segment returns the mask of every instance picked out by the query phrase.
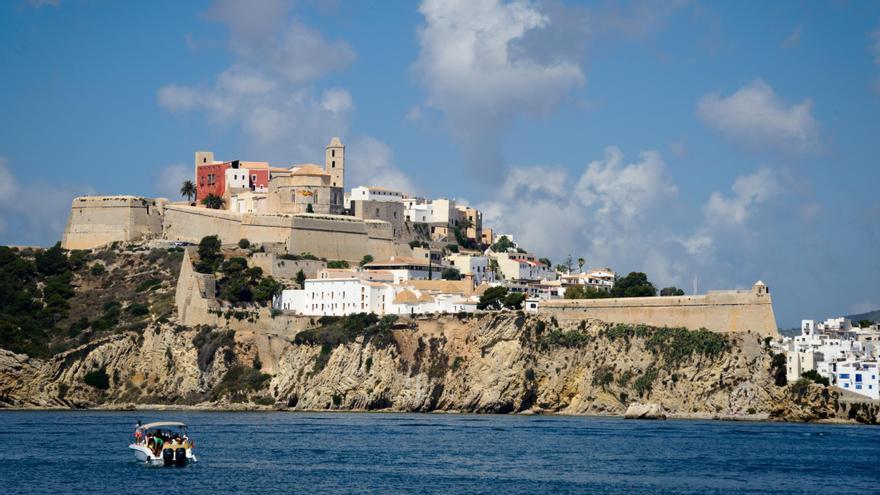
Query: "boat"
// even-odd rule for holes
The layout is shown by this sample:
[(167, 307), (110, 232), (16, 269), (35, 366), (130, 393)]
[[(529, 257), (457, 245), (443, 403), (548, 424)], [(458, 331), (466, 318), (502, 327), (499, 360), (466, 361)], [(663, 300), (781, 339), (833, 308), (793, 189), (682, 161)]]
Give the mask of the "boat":
[(188, 437), (186, 423), (167, 421), (138, 425), (134, 434), (134, 440), (128, 447), (134, 451), (135, 459), (140, 462), (152, 465), (175, 466), (184, 466), (197, 462), (197, 458), (193, 452), (194, 442)]

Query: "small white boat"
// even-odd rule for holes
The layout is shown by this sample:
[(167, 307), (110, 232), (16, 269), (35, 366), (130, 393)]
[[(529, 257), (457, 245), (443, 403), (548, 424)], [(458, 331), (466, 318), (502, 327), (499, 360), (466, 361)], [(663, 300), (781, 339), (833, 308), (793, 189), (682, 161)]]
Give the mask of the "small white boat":
[(184, 466), (196, 462), (197, 458), (193, 452), (194, 442), (187, 436), (187, 426), (180, 422), (156, 422), (137, 426), (134, 436), (134, 441), (128, 447), (134, 451), (136, 461), (153, 465), (176, 466)]

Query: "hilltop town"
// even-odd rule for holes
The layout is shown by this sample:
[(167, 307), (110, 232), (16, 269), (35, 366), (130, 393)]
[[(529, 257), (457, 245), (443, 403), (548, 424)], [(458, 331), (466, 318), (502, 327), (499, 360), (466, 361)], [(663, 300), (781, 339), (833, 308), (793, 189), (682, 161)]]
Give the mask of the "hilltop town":
[[(554, 263), (483, 223), (481, 211), (446, 198), (428, 199), (374, 185), (345, 188), (345, 145), (336, 137), (326, 146), (324, 165), (306, 164), (278, 167), (262, 162), (216, 160), (212, 152), (196, 152), (192, 179), (181, 184), (181, 200), (127, 196), (75, 197), (61, 243), (49, 249), (0, 247), (1, 287), (11, 296), (0, 307), (0, 407), (135, 407), (178, 406), (248, 408), (616, 414), (638, 417), (705, 417), (880, 422), (880, 406), (872, 401), (877, 376), (865, 377), (876, 360), (876, 328), (843, 330), (846, 343), (808, 332), (793, 341), (779, 337), (769, 287), (759, 280), (749, 290), (719, 290), (690, 295), (672, 286), (658, 291), (643, 272), (620, 274), (608, 267), (591, 267), (582, 259)], [(829, 345), (845, 347), (847, 352), (831, 355)]]
[(148, 241), (194, 244), (215, 236), (222, 246), (259, 249), (249, 260), (282, 285), (272, 304), (276, 310), (309, 316), (342, 316), (363, 312), (381, 314), (471, 313), (480, 309), (520, 309), (558, 313), (560, 318), (592, 317), (626, 323), (711, 328), (718, 331), (752, 331), (775, 336), (777, 331), (768, 288), (760, 281), (749, 291), (715, 291), (705, 295), (688, 295), (674, 286), (658, 291), (641, 272), (619, 277), (610, 267), (589, 267), (584, 259), (568, 259), (555, 265), (517, 243), (514, 235), (498, 233), (483, 222), (482, 211), (447, 198), (428, 199), (374, 185), (360, 185), (345, 189), (346, 148), (337, 136), (325, 146), (324, 165), (309, 163), (280, 167), (261, 161), (217, 160), (211, 151), (195, 152), (193, 179), (180, 187), (185, 201), (127, 196), (96, 196), (75, 198), (61, 244), (65, 249), (91, 249), (117, 242)]

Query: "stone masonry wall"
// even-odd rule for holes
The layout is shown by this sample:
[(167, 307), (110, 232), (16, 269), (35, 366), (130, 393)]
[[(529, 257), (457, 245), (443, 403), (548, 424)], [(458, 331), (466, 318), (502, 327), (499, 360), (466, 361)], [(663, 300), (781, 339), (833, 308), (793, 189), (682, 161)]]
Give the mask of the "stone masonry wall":
[(713, 292), (700, 296), (644, 297), (639, 298), (558, 300), (542, 301), (539, 307), (539, 313), (554, 317), (561, 321), (595, 318), (611, 323), (644, 324), (656, 326), (681, 327), (692, 329), (706, 328), (718, 332), (743, 332), (750, 331), (759, 335), (777, 337), (778, 333), (770, 295), (746, 291)]
[(90, 249), (116, 242), (125, 242), (147, 238), (161, 236), (164, 211), (167, 201), (163, 199), (151, 199), (133, 196), (84, 196), (73, 199), (69, 218), (62, 239), (62, 247), (69, 249)]

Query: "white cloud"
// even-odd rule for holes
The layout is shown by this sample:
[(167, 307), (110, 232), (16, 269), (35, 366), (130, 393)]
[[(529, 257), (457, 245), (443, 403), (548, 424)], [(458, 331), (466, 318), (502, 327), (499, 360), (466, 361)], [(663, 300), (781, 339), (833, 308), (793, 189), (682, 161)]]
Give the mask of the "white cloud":
[(797, 25), (791, 33), (785, 38), (781, 44), (782, 48), (794, 48), (800, 45), (801, 41), (802, 33), (802, 25)]
[(641, 216), (647, 207), (667, 197), (676, 196), (677, 188), (669, 179), (666, 173), (665, 165), (659, 153), (655, 151), (647, 151), (640, 153), (640, 162), (623, 166), (623, 154), (617, 147), (607, 147), (605, 159), (590, 163), (578, 182), (574, 193), (586, 207), (597, 206), (596, 217), (616, 217), (627, 222)]
[(160, 197), (164, 197), (173, 200), (181, 200), (180, 189), (184, 181), (193, 179), (193, 170), (190, 166), (186, 166), (181, 164), (172, 164), (160, 169), (156, 177), (153, 187), (155, 193)]
[(354, 106), (351, 96), (344, 88), (319, 89), (315, 84), (324, 76), (346, 68), (356, 58), (353, 50), (345, 41), (328, 39), (312, 28), (291, 17), (293, 9), (292, 2), (272, 0), (257, 3), (240, 0), (219, 0), (207, 10), (207, 18), (225, 24), (230, 30), (229, 47), (235, 58), (234, 63), (211, 79), (194, 86), (171, 83), (160, 88), (157, 95), (158, 104), (173, 113), (202, 112), (209, 123), (221, 126), (240, 126), (252, 147), (248, 152), (269, 160), (281, 163), (316, 161), (323, 155), (323, 146), (331, 135), (345, 135)]
[(780, 189), (779, 181), (775, 173), (768, 168), (763, 167), (750, 175), (737, 177), (732, 187), (733, 196), (726, 197), (717, 191), (713, 192), (704, 208), (707, 221), (711, 225), (742, 225), (750, 218), (754, 207), (771, 199)]
[(4, 158), (0, 157), (0, 223), (3, 227), (0, 231), (0, 244), (50, 245), (59, 241), (68, 218), (71, 202), (75, 196), (95, 192), (89, 187), (60, 186), (56, 184), (23, 184), (15, 176)]
[(787, 104), (778, 96), (768, 84), (759, 79), (747, 85), (729, 96), (723, 96), (718, 93), (709, 94), (700, 99), (697, 110), (697, 116), (707, 125), (719, 131), (731, 139), (750, 146), (761, 147), (778, 147), (803, 151), (815, 150), (818, 146), (818, 124), (811, 113), (813, 102), (809, 99), (797, 104)]
[(554, 56), (542, 49), (541, 59), (535, 51), (519, 45), (527, 34), (533, 31), (554, 29), (549, 17), (532, 4), (521, 1), (506, 3), (496, 0), (477, 2), (466, 0), (443, 1), (425, 0), (419, 8), (426, 22), (418, 31), (420, 52), (414, 68), (429, 96), (425, 105), (444, 112), (453, 136), (463, 145), (466, 158), (476, 175), (483, 178), (496, 178), (502, 167), (499, 147), (501, 137), (510, 120), (521, 115), (541, 115), (549, 113), (575, 88), (584, 84), (586, 78), (577, 62), (558, 54)]
[(374, 138), (367, 136), (359, 136), (346, 146), (346, 183), (352, 187), (365, 186), (377, 186), (408, 193), (417, 193), (418, 191), (409, 178), (395, 166), (393, 153), (389, 146)]

